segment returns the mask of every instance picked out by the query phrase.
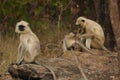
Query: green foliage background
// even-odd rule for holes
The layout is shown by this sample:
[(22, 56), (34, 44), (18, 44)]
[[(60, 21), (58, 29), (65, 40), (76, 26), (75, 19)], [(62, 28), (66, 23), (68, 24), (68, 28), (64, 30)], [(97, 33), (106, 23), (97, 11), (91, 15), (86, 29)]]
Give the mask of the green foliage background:
[[(59, 0), (0, 0), (0, 21), (2, 26), (0, 26), (4, 31), (5, 32), (12, 34), (13, 34), (15, 25), (16, 23), (17, 22), (21, 20), (25, 20), (29, 22), (30, 23), (32, 28), (37, 30), (40, 31), (43, 29), (45, 29), (49, 28), (51, 22), (52, 23), (54, 20), (54, 23), (57, 23), (57, 18), (59, 13), (60, 7), (63, 7), (67, 5), (69, 1), (70, 0), (61, 0), (61, 5), (59, 5)], [(69, 11), (70, 10), (65, 10), (67, 11), (64, 11), (63, 15), (64, 19), (68, 19), (70, 14)], [(51, 21), (46, 21), (42, 19), (45, 14), (49, 14), (50, 18), (49, 20)], [(6, 30), (7, 27), (7, 32)]]

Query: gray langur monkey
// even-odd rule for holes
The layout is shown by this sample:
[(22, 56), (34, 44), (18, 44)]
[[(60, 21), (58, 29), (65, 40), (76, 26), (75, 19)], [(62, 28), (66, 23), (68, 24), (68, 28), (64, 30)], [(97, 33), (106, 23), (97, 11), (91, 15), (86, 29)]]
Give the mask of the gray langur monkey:
[[(74, 50), (81, 51), (82, 49), (92, 54), (95, 54), (93, 52), (88, 49), (84, 46), (84, 39), (80, 38), (78, 37), (80, 36), (78, 36), (71, 32), (72, 33), (70, 33), (66, 35), (65, 36), (62, 42), (63, 42), (62, 49), (63, 47), (63, 52), (69, 51), (70, 50)], [(80, 34), (79, 33), (79, 35), (80, 35)]]
[(63, 52), (67, 51), (73, 48), (73, 46), (75, 43), (75, 39), (73, 37), (76, 35), (72, 33), (70, 33), (66, 35), (65, 36), (62, 42), (63, 42)]
[(20, 64), (21, 62), (30, 63), (34, 62), (37, 57), (40, 53), (40, 42), (38, 38), (32, 31), (29, 26), (29, 23), (25, 21), (21, 20), (23, 21), (18, 22), (16, 25), (15, 32), (19, 34), (20, 34), (20, 43), (18, 49), (18, 55), (17, 62), (15, 63)]
[(36, 61), (38, 60), (36, 60), (40, 53), (41, 53), (40, 46), (40, 42), (38, 38), (32, 31), (29, 26), (29, 23), (25, 21), (21, 20), (23, 21), (18, 22), (16, 25), (15, 32), (19, 34), (20, 34), (20, 43), (18, 49), (18, 56), (16, 64), (18, 64), (18, 65), (22, 63), (22, 62), (29, 63), (33, 63), (44, 66), (45, 67), (52, 73), (53, 77), (54, 80), (56, 80), (56, 77), (54, 72), (49, 66), (42, 64), (38, 62)]
[(76, 21), (76, 25), (82, 26), (80, 27), (84, 30), (85, 30), (81, 37), (81, 38), (85, 38), (86, 40), (85, 46), (89, 49), (94, 48), (98, 49), (102, 49), (110, 53), (112, 52), (110, 51), (104, 46), (105, 38), (103, 30), (101, 26), (102, 25), (100, 25), (96, 22), (92, 20), (82, 17), (78, 17)]

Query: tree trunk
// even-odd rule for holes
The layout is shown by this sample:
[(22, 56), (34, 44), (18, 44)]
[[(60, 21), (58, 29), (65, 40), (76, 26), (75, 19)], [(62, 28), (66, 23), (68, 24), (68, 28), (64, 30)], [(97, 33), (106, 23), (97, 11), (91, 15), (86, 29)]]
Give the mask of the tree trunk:
[[(118, 56), (119, 64), (119, 69), (120, 67), (120, 29), (119, 31), (120, 27), (120, 0), (109, 0), (110, 2), (109, 7), (110, 13), (110, 17), (113, 29), (113, 30), (115, 34), (115, 36), (117, 43)], [(119, 78), (120, 80), (120, 68), (119, 70), (119, 74), (118, 72)]]
[[(120, 42), (120, 29), (119, 31), (120, 25), (120, 20), (119, 16), (120, 18), (118, 4), (117, 5), (117, 0), (109, 0), (110, 2), (109, 7), (110, 13), (110, 17), (113, 30), (117, 41), (118, 46), (117, 44), (117, 47), (119, 51), (120, 49), (120, 44), (119, 46)], [(120, 0), (118, 0), (118, 1), (119, 1)]]
[(98, 9), (95, 9), (98, 11), (97, 16), (98, 24), (99, 22), (102, 26), (105, 34), (106, 39), (105, 44), (106, 47), (112, 50), (114, 50), (116, 45), (116, 41), (115, 36), (114, 34), (112, 25), (110, 17), (109, 3), (109, 0), (100, 0), (99, 2), (98, 0), (97, 6), (98, 4)]

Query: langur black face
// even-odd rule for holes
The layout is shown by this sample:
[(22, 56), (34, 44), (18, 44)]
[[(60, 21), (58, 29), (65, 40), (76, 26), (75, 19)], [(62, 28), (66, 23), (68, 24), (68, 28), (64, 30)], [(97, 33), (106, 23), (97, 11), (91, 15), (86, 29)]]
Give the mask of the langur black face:
[(20, 31), (24, 31), (25, 30), (25, 26), (21, 25), (18, 26), (18, 27)]
[(15, 29), (15, 32), (20, 34), (24, 34), (27, 33), (32, 32), (29, 26), (29, 23), (25, 21), (21, 20), (23, 21), (17, 22)]

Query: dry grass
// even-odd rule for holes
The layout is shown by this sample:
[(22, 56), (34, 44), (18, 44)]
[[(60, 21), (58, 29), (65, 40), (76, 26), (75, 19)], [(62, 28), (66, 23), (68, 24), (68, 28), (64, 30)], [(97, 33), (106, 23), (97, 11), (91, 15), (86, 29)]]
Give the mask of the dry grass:
[(0, 53), (1, 51), (0, 60), (0, 74), (4, 73), (7, 69), (9, 64), (12, 64), (10, 63), (15, 62), (17, 54), (17, 52), (18, 40), (17, 40), (14, 38), (13, 38), (7, 37), (9, 38), (4, 39), (6, 38), (0, 40)]

